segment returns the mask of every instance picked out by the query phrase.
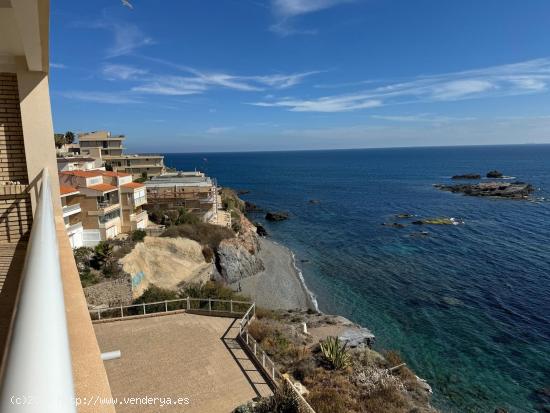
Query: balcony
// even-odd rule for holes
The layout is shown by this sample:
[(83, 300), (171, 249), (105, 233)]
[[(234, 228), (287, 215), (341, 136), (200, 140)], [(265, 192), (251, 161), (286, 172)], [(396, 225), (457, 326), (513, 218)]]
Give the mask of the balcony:
[(148, 218), (147, 212), (145, 211), (140, 212), (142, 213), (131, 214), (130, 217), (130, 221), (135, 222), (139, 222), (143, 220)]
[(138, 207), (147, 203), (147, 197), (145, 196), (141, 196), (143, 197), (133, 198), (133, 205), (135, 207), (133, 208)]
[(63, 206), (62, 211), (63, 209), (63, 216), (64, 218), (81, 212), (81, 209), (80, 204), (74, 204), (70, 205), (67, 205)]
[(117, 199), (116, 203), (108, 202), (98, 202), (98, 208), (97, 212), (95, 211), (90, 211), (90, 215), (105, 215), (111, 212), (115, 211), (120, 208), (120, 205)]
[[(111, 397), (109, 385), (90, 320), (68, 237), (61, 213), (54, 210), (48, 174), (45, 169), (41, 176), (42, 187), (38, 196), (30, 238), (26, 247), (26, 255), (12, 320), (8, 326), (9, 336), (4, 357), (3, 379), (0, 385), (0, 411), (38, 411), (46, 413), (76, 413), (75, 398), (88, 391), (106, 397)], [(14, 400), (26, 400), (22, 405), (14, 405)], [(28, 404), (28, 396), (32, 394), (32, 407)], [(114, 406), (104, 410), (114, 413)]]
[(75, 232), (82, 231), (83, 229), (82, 223), (80, 222), (78, 222), (74, 224), (66, 224), (65, 226), (67, 233), (67, 234), (71, 234)]

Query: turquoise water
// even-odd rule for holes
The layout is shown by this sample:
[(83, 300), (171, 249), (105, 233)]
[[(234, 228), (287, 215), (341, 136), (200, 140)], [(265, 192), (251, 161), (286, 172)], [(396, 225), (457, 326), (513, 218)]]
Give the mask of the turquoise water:
[[(273, 238), (284, 243), (294, 250), (308, 286), (316, 294), (321, 311), (341, 314), (372, 329), (376, 335), (378, 347), (398, 349), (412, 368), (433, 386), (435, 406), (449, 412), (491, 412), (497, 407), (505, 407), (511, 412), (544, 412), (538, 390), (550, 385), (550, 203), (474, 198), (435, 190), (431, 184), (450, 182), (449, 175), (498, 169), (523, 181), (531, 182), (537, 189), (536, 196), (550, 198), (550, 145), (524, 146), (395, 149), (223, 154), (167, 154), (166, 164), (182, 169), (200, 169), (217, 178), (221, 185), (252, 191), (245, 198), (267, 209), (290, 211), (291, 219), (278, 223), (264, 223)], [(422, 217), (446, 216), (464, 219), (465, 225), (421, 227), (409, 225), (402, 229), (383, 227), (381, 223), (394, 221), (394, 215), (403, 211)], [(429, 231), (429, 237), (416, 237), (410, 235), (421, 230)], [(309, 199), (318, 199), (320, 204), (310, 204)], [(261, 214), (254, 219), (263, 221)]]

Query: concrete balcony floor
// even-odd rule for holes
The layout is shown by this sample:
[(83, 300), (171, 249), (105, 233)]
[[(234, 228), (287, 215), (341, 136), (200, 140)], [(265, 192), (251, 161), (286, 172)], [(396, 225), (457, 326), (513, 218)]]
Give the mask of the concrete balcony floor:
[[(121, 350), (122, 355), (120, 359), (104, 361), (113, 395), (118, 401), (116, 413), (157, 412), (229, 413), (236, 407), (256, 397), (272, 394), (270, 388), (235, 339), (238, 333), (238, 320), (231, 318), (214, 317), (182, 313), (97, 323), (94, 327), (101, 352)], [(189, 404), (181, 406), (137, 405), (120, 404), (123, 397), (147, 397), (189, 398)]]

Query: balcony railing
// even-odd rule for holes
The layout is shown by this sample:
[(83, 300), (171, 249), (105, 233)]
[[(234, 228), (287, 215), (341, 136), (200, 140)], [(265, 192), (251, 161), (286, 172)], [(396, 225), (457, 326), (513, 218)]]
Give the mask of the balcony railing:
[(81, 212), (81, 208), (80, 204), (74, 204), (70, 205), (67, 205), (63, 206), (63, 217), (65, 217)]
[(144, 204), (147, 203), (147, 197), (145, 196), (141, 196), (143, 197), (134, 198), (133, 200), (134, 206), (139, 206)]
[(0, 412), (18, 411), (52, 413), (76, 413), (74, 386), (62, 281), (53, 205), (48, 173), (45, 168), (42, 174), (42, 184), (38, 200), (21, 279), (19, 298), (14, 313), (13, 328), (6, 357), (4, 376), (0, 389)]
[(141, 221), (147, 217), (147, 213), (146, 211), (142, 211), (142, 212), (130, 215), (130, 220), (136, 222), (137, 222)]

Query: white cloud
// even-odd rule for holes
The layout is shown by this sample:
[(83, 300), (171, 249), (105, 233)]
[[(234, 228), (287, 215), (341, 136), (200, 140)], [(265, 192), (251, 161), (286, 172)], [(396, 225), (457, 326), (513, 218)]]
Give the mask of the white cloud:
[(312, 29), (298, 29), (294, 27), (294, 20), (299, 16), (331, 8), (340, 4), (352, 2), (356, 0), (271, 0), (271, 9), (277, 20), (270, 28), (271, 31), (281, 36), (287, 36), (295, 34), (316, 34), (318, 30)]
[(288, 99), (272, 102), (255, 102), (250, 104), (257, 106), (270, 107), (282, 107), (294, 112), (343, 112), (376, 107), (381, 106), (382, 102), (378, 100), (366, 98), (358, 98), (354, 96), (347, 97), (326, 97), (314, 100), (296, 100)]
[(348, 3), (354, 0), (272, 0), (272, 7), (275, 14), (284, 17), (291, 17), (314, 12), (329, 8), (344, 3)]
[(212, 127), (208, 128), (205, 132), (208, 134), (222, 134), (230, 131), (234, 129), (234, 127), (230, 126), (222, 126), (218, 127)]
[(393, 122), (402, 122), (411, 123), (415, 122), (438, 123), (444, 123), (453, 122), (468, 121), (475, 120), (475, 117), (455, 117), (434, 115), (427, 113), (421, 113), (423, 114), (405, 115), (372, 115), (371, 118)]
[(69, 99), (82, 101), (89, 102), (107, 104), (121, 104), (136, 103), (140, 103), (142, 102), (134, 97), (130, 96), (126, 93), (109, 92), (87, 91), (69, 91), (59, 93), (64, 97)]
[(102, 69), (102, 73), (105, 78), (109, 80), (129, 80), (136, 79), (148, 73), (148, 70), (132, 67), (133, 66), (114, 64), (105, 64)]
[(186, 73), (186, 76), (170, 75), (160, 75), (142, 76), (142, 84), (135, 86), (132, 90), (136, 92), (166, 95), (186, 95), (203, 93), (211, 88), (223, 88), (246, 92), (253, 92), (264, 91), (268, 89), (286, 89), (301, 83), (308, 77), (321, 72), (314, 71), (286, 74), (252, 75), (234, 75), (217, 71), (202, 71), (189, 66), (181, 65), (160, 59), (143, 57), (146, 59)]
[(297, 98), (286, 98), (276, 101), (272, 100), (251, 103), (256, 106), (273, 107), (281, 107), (293, 111), (328, 112), (338, 112), (362, 109), (379, 106), (421, 102), (438, 102), (477, 98), (511, 96), (524, 94), (545, 92), (550, 81), (550, 58), (544, 58), (513, 64), (497, 66), (480, 69), (436, 75), (418, 77), (398, 83), (387, 83), (380, 86), (352, 93), (303, 99)]
[(65, 69), (68, 67), (65, 64), (50, 62), (50, 68), (61, 69)]
[(114, 44), (107, 49), (107, 53), (108, 57), (115, 57), (129, 54), (141, 47), (154, 44), (154, 41), (143, 33), (141, 31), (137, 26), (129, 24), (122, 24), (118, 23), (110, 26), (111, 29), (114, 35)]

